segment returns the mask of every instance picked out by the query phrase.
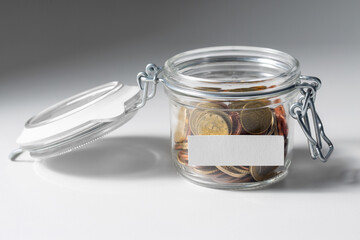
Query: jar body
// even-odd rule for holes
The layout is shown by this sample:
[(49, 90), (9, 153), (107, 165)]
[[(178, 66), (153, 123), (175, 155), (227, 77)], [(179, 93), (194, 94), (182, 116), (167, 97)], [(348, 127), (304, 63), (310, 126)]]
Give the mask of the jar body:
[[(289, 108), (294, 99), (290, 98), (285, 101), (279, 98), (275, 99), (270, 99), (219, 101), (212, 101), (208, 99), (194, 99), (182, 97), (168, 91), (170, 102), (171, 140), (171, 147), (172, 159), (178, 172), (183, 176), (193, 182), (207, 187), (227, 189), (249, 189), (263, 187), (273, 183), (277, 182), (285, 177), (291, 162), (291, 155), (293, 147), (293, 138), (294, 120), (290, 117)], [(284, 164), (280, 166), (239, 166), (235, 165), (219, 166), (198, 166), (189, 164), (189, 136), (203, 135), (217, 135), (221, 134), (236, 135), (278, 135), (284, 137), (284, 144), (283, 148), (284, 156)], [(246, 122), (248, 120), (253, 122), (252, 116), (267, 115), (271, 114), (270, 120), (260, 120), (260, 127)], [(206, 126), (201, 129), (201, 126), (207, 124), (223, 124), (226, 129), (212, 128), (209, 131)], [(247, 109), (246, 104), (254, 106), (261, 106), (261, 108), (255, 108)], [(214, 120), (208, 117), (210, 115), (215, 116)], [(257, 149), (256, 144), (252, 148)], [(219, 148), (221, 148), (221, 143), (218, 144)], [(243, 156), (236, 156), (241, 159)], [(206, 148), (201, 151), (207, 151)]]
[[(237, 48), (222, 47), (205, 49), (181, 54), (167, 61), (163, 76), (167, 93), (170, 101), (171, 137), (172, 159), (179, 173), (194, 183), (208, 187), (224, 189), (250, 189), (263, 187), (279, 181), (286, 176), (291, 161), (294, 121), (289, 114), (290, 106), (297, 100), (298, 92), (293, 86), (298, 80), (299, 74), (297, 62), (292, 59), (280, 52), (272, 52), (268, 49), (243, 47)], [(283, 142), (276, 149), (281, 151), (281, 164), (261, 164), (246, 158), (246, 164), (238, 164), (245, 157), (231, 152), (224, 153), (223, 149), (245, 148), (232, 144), (232, 148), (221, 141), (212, 146), (211, 152), (217, 151), (225, 154), (219, 155), (219, 161), (214, 160), (208, 165), (198, 162), (190, 152), (194, 152), (193, 141), (188, 140), (201, 135), (230, 136), (244, 139), (251, 135), (259, 137), (268, 136), (275, 136)], [(255, 141), (253, 145), (247, 145), (248, 151), (261, 152), (261, 147)], [(200, 149), (196, 149), (198, 156), (210, 150), (205, 146)], [(223, 164), (223, 156), (230, 156), (235, 161)], [(262, 154), (263, 158), (268, 158), (267, 154)]]

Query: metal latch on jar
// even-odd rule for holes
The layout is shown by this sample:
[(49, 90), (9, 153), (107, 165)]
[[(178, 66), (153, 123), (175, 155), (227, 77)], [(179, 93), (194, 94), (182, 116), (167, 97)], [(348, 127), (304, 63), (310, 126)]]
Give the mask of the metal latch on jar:
[[(315, 101), (317, 90), (321, 87), (321, 82), (318, 78), (310, 76), (305, 76), (303, 75), (299, 77), (302, 82), (295, 86), (300, 90), (302, 95), (299, 99), (298, 102), (293, 104), (290, 108), (290, 113), (293, 118), (297, 120), (304, 133), (308, 140), (309, 147), (310, 153), (312, 158), (315, 159), (319, 158), (322, 162), (326, 162), (335, 148), (329, 138), (326, 136), (322, 122), (315, 108)], [(315, 134), (315, 140), (312, 133), (311, 128), (309, 117), (309, 111), (311, 112)], [(328, 150), (326, 154), (323, 153), (323, 146), (322, 141), (324, 140), (328, 147)]]
[[(129, 108), (129, 112), (135, 111), (143, 107), (146, 103), (146, 102), (154, 97), (156, 93), (156, 89), (157, 83), (161, 80), (158, 78), (158, 74), (161, 69), (157, 65), (149, 63), (146, 67), (145, 72), (139, 72), (137, 76), (137, 81), (138, 85), (142, 92), (141, 102), (138, 103), (134, 108), (130, 109)], [(149, 85), (152, 84), (152, 87)]]

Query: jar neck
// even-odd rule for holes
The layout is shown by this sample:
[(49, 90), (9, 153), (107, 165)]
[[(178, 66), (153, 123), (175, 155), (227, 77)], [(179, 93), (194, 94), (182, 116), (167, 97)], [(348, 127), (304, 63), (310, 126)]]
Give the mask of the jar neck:
[(268, 95), (280, 94), (294, 90), (300, 75), (299, 63), (295, 58), (288, 54), (273, 49), (253, 47), (231, 46), (218, 47), (204, 48), (181, 53), (167, 60), (161, 74), (162, 81), (167, 89), (183, 95), (205, 98), (244, 98)]

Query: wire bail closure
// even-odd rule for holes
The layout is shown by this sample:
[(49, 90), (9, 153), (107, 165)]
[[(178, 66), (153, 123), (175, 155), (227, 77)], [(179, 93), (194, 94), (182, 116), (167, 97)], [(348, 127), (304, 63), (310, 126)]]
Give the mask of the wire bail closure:
[[(156, 87), (157, 83), (161, 80), (158, 77), (158, 73), (159, 73), (161, 69), (157, 65), (149, 63), (146, 67), (145, 72), (139, 72), (137, 76), (137, 82), (139, 87), (142, 91), (142, 93), (141, 102), (137, 104), (134, 108), (130, 109), (129, 108), (129, 112), (135, 111), (143, 107), (146, 103), (146, 102), (154, 97), (156, 93)], [(149, 87), (150, 83), (152, 83), (152, 87)]]
[[(300, 78), (301, 82), (296, 86), (300, 91), (302, 95), (297, 102), (293, 104), (290, 108), (290, 113), (293, 118), (297, 120), (304, 133), (308, 140), (308, 143), (311, 156), (314, 160), (318, 158), (323, 162), (327, 161), (334, 149), (333, 145), (329, 138), (326, 136), (322, 122), (315, 108), (315, 101), (317, 90), (321, 87), (321, 82), (318, 78), (311, 76), (307, 76), (301, 75)], [(315, 135), (315, 139), (314, 139), (310, 124), (309, 117), (309, 110), (311, 113)], [(326, 154), (323, 153), (323, 145), (322, 143), (323, 139), (329, 148)]]

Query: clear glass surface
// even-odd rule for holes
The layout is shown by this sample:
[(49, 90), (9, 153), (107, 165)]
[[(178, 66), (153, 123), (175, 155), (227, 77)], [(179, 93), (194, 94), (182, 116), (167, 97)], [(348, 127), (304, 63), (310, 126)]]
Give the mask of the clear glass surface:
[[(170, 99), (172, 158), (179, 173), (194, 183), (209, 187), (228, 189), (249, 189), (263, 187), (281, 180), (287, 175), (287, 171), (291, 161), (294, 122), (289, 113), (290, 106), (296, 99), (298, 92), (294, 86), (298, 80), (300, 74), (298, 61), (289, 55), (272, 49), (245, 47), (217, 47), (196, 50), (187, 52), (177, 55), (166, 62), (163, 73), (166, 89)], [(188, 152), (188, 135), (279, 135), (284, 137), (284, 166), (240, 166), (236, 165), (222, 166), (190, 166)]]

